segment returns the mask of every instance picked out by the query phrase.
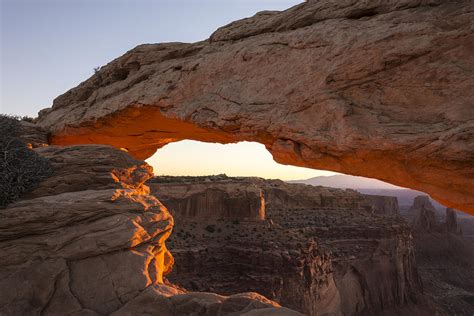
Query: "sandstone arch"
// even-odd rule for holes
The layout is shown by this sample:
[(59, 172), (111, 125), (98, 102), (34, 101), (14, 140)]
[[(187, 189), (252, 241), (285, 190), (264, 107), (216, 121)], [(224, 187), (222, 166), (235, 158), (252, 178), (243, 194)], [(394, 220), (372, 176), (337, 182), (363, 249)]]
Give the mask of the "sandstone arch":
[(148, 158), (158, 148), (170, 142), (185, 139), (226, 143), (244, 140), (262, 142), (278, 162), (376, 178), (399, 185), (425, 191), (446, 205), (474, 213), (474, 111), (472, 102), (474, 87), (474, 36), (473, 32), (474, 6), (473, 1), (351, 1), (308, 1), (282, 12), (262, 12), (253, 17), (235, 22), (219, 29), (207, 40), (193, 44), (175, 43), (141, 45), (103, 67), (91, 78), (57, 98), (52, 108), (41, 111), (38, 124), (51, 130), (51, 144), (103, 143), (126, 149), (137, 158)]

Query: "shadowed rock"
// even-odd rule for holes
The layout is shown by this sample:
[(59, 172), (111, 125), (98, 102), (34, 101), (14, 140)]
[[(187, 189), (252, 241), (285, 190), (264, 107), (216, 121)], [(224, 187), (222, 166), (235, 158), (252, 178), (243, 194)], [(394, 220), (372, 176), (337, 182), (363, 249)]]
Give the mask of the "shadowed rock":
[(20, 200), (11, 204), (0, 212), (0, 314), (5, 315), (121, 315), (141, 315), (148, 312), (155, 315), (185, 315), (196, 312), (212, 316), (232, 315), (236, 313), (252, 315), (299, 315), (255, 293), (236, 294), (226, 297), (211, 293), (189, 293), (164, 284), (163, 276), (171, 271), (174, 261), (164, 242), (171, 233), (174, 221), (167, 209), (151, 194), (145, 183), (152, 175), (152, 168), (144, 162), (134, 159), (125, 152), (105, 145), (81, 145), (66, 147), (49, 146), (34, 149), (42, 156), (48, 159), (54, 170), (53, 175), (41, 182), (39, 186)]
[(372, 195), (368, 195), (364, 194), (364, 198), (368, 201), (369, 205), (371, 206), (374, 213), (387, 216), (395, 216), (399, 215), (399, 207), (397, 197), (389, 196)]
[(51, 146), (35, 149), (39, 154), (49, 160), (55, 172), (24, 199), (11, 204), (0, 213), (0, 288), (9, 290), (0, 292), (0, 313), (5, 315), (56, 314), (106, 314), (114, 311), (152, 284), (163, 283), (162, 276), (171, 270), (173, 260), (165, 245), (173, 225), (173, 219), (164, 206), (154, 197), (148, 194), (149, 190), (143, 183), (152, 176), (152, 168), (145, 163), (134, 159), (124, 152), (108, 146), (98, 145), (62, 147)]
[(446, 208), (446, 228), (449, 233), (459, 234), (459, 230), (457, 222), (457, 214), (455, 210), (451, 208)]
[[(234, 292), (255, 291), (286, 306), (309, 315), (360, 315), (386, 313), (411, 314), (420, 312), (422, 316), (430, 313), (430, 308), (424, 305), (420, 281), (417, 274), (411, 231), (399, 216), (388, 216), (372, 212), (372, 205), (368, 210), (366, 197), (355, 191), (288, 183), (278, 180), (268, 180), (257, 178), (215, 176), (199, 177), (156, 177), (147, 183), (170, 210), (173, 214), (177, 213), (174, 234), (167, 242), (176, 259), (176, 267), (168, 276), (169, 280), (194, 291), (210, 291), (229, 295)], [(210, 187), (220, 187), (229, 197), (248, 187), (260, 188), (265, 201), (267, 221), (244, 220), (247, 210), (242, 195), (239, 204), (226, 204), (225, 200), (210, 199), (223, 204), (219, 205), (207, 203), (200, 204), (198, 212), (202, 217), (179, 211), (182, 205), (193, 204), (194, 193)], [(226, 213), (233, 216), (222, 217), (222, 209), (228, 207)]]
[(412, 224), (413, 230), (416, 232), (431, 232), (436, 230), (437, 228), (435, 214), (436, 214), (436, 210), (430, 201), (428, 196), (417, 196), (414, 200), (414, 205), (410, 208), (409, 212), (415, 214)]

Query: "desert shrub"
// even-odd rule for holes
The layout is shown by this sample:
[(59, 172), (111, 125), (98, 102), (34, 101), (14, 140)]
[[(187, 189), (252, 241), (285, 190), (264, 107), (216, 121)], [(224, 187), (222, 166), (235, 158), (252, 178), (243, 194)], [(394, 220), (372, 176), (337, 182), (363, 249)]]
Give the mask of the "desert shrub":
[(25, 121), (30, 123), (34, 123), (35, 119), (31, 117), (27, 116), (23, 116), (22, 118), (21, 116), (21, 121)]
[(19, 138), (20, 124), (18, 118), (11, 116), (0, 114), (0, 208), (4, 208), (10, 203), (20, 198), (22, 194), (26, 193), (35, 187), (44, 178), (52, 174), (52, 169), (48, 160), (40, 156), (28, 147), (26, 143)]

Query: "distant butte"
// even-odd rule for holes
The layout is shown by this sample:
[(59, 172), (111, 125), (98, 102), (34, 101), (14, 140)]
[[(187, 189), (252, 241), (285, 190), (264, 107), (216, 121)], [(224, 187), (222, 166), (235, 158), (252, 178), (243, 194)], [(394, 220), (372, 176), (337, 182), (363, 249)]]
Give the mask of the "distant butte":
[(375, 178), (398, 185), (424, 191), (445, 205), (474, 214), (474, 112), (472, 103), (474, 87), (474, 1), (363, 1), (345, 1), (308, 1), (282, 12), (263, 12), (220, 28), (206, 40), (192, 44), (180, 43), (146, 44), (137, 47), (104, 66), (89, 79), (57, 98), (51, 108), (40, 112), (37, 124), (51, 131), (50, 143), (60, 145), (92, 143), (107, 144), (126, 149), (137, 159), (148, 158), (159, 148), (168, 143), (185, 139), (224, 143), (254, 141), (264, 144), (277, 162)]

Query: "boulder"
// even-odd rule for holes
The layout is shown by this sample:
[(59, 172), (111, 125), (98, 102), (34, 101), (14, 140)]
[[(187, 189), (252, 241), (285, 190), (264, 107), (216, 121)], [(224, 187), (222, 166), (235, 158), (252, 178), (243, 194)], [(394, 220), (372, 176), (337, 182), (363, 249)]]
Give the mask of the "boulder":
[(173, 219), (166, 209), (155, 197), (148, 194), (149, 190), (143, 183), (152, 176), (151, 167), (130, 157), (127, 153), (108, 146), (89, 145), (85, 146), (61, 147), (50, 146), (38, 148), (37, 152), (49, 160), (55, 172), (25, 198), (10, 205), (0, 213), (0, 288), (9, 290), (0, 292), (0, 313), (5, 315), (62, 314), (83, 314), (94, 315), (111, 313), (138, 295), (149, 286), (163, 282), (163, 275), (171, 270), (173, 260), (164, 243), (173, 228)]

